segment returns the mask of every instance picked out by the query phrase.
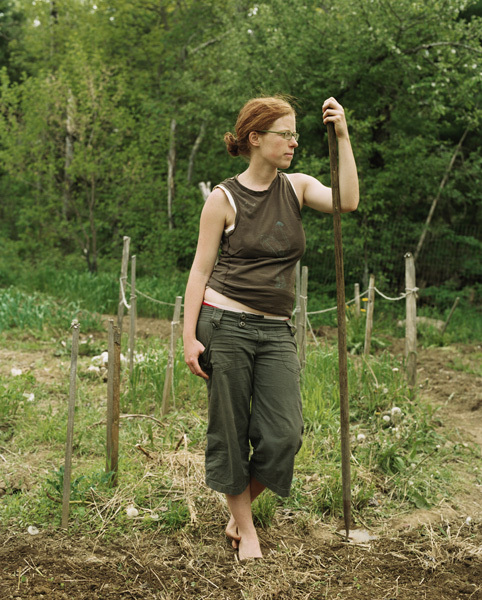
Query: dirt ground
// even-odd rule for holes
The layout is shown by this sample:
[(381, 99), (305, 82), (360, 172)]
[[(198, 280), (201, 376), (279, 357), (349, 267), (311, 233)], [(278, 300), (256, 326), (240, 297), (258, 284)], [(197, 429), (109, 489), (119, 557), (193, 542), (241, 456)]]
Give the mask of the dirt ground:
[[(393, 517), (360, 542), (347, 542), (338, 534), (334, 523), (310, 522), (302, 527), (282, 512), (277, 518), (276, 525), (259, 532), (265, 559), (240, 563), (223, 536), (224, 514), (201, 526), (193, 526), (168, 537), (158, 533), (138, 534), (106, 542), (102, 537), (92, 538), (52, 531), (33, 536), (23, 533), (8, 534), (0, 543), (0, 599), (98, 600), (165, 599), (313, 600), (332, 598), (383, 600), (482, 600), (482, 486), (467, 474), (466, 489), (456, 498), (449, 499), (432, 510), (418, 510)], [(419, 350), (418, 359), (419, 398), (439, 407), (443, 426), (458, 429), (461, 440), (482, 445), (482, 378), (471, 372), (481, 368), (473, 362), (481, 353), (480, 347), (456, 346)], [(140, 335), (169, 335), (170, 324), (151, 320), (140, 320)], [(4, 350), (0, 354), (2, 372), (10, 368), (14, 357), (17, 365), (35, 364), (35, 355), (14, 356)], [(53, 368), (38, 375), (46, 378), (57, 377)], [(396, 354), (402, 353), (399, 342), (391, 349)]]

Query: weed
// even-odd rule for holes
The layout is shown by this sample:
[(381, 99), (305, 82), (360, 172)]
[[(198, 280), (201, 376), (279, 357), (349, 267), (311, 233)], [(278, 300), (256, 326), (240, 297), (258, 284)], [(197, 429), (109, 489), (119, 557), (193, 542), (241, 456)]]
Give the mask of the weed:
[(253, 502), (253, 516), (255, 523), (264, 528), (268, 528), (273, 522), (277, 507), (278, 507), (278, 501), (276, 496), (268, 490), (266, 490)]
[[(86, 475), (80, 475), (71, 481), (70, 490), (70, 501), (75, 502), (84, 500), (87, 494), (97, 490), (107, 488), (109, 482), (112, 474), (104, 471), (99, 472), (93, 473)], [(57, 470), (53, 471), (45, 481), (44, 488), (46, 495), (51, 498), (60, 502), (63, 493), (64, 475), (64, 465)]]

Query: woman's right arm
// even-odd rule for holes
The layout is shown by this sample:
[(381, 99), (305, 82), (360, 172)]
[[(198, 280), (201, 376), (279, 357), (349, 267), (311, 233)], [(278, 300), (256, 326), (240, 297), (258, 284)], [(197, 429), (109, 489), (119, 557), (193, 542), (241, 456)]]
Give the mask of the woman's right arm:
[(201, 215), (198, 242), (195, 256), (186, 288), (184, 306), (184, 326), (183, 330), (184, 352), (185, 361), (192, 373), (208, 380), (208, 376), (201, 368), (198, 361), (200, 355), (204, 350), (204, 346), (196, 339), (196, 326), (204, 296), (206, 285), (213, 270), (218, 253), (221, 237), (226, 225), (229, 203), (222, 189), (217, 188), (208, 196)]

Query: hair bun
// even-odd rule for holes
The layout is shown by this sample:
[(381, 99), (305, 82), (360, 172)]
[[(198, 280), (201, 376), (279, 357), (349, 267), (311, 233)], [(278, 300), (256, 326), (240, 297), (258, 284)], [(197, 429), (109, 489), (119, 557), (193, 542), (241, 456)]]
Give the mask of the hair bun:
[(230, 132), (226, 132), (224, 136), (224, 140), (227, 150), (230, 155), (235, 156), (235, 157), (239, 155), (239, 147), (238, 142), (234, 135)]

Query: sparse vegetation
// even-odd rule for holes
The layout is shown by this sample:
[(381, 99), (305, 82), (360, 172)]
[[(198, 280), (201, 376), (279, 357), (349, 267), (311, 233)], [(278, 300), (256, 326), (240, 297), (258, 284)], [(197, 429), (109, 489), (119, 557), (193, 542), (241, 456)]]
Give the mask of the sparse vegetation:
[[(223, 497), (203, 485), (206, 398), (204, 382), (187, 373), (179, 345), (175, 360), (175, 406), (162, 421), (159, 414), (167, 357), (168, 322), (163, 336), (142, 335), (137, 341), (135, 366), (130, 376), (125, 367), (122, 374), (120, 461), (119, 486), (109, 488), (109, 473), (105, 472), (105, 408), (106, 384), (101, 373), (89, 369), (107, 345), (100, 318), (87, 314), (81, 325), (69, 532), (71, 536), (88, 536), (107, 546), (122, 538), (129, 545), (148, 536), (160, 536), (168, 544), (181, 544), (184, 553), (195, 547), (199, 556), (218, 545), (228, 513)], [(60, 526), (70, 350), (70, 320), (80, 309), (75, 304), (58, 303), (52, 296), (38, 295), (35, 303), (22, 300), (28, 296), (16, 289), (1, 290), (3, 333), (0, 352), (9, 353), (8, 367), (0, 371), (0, 460), (9, 466), (0, 476), (0, 523), (5, 536), (28, 536), (27, 528), (53, 539)], [(349, 358), (349, 379), (352, 443), (352, 509), (355, 522), (376, 530), (393, 517), (419, 509), (430, 510), (456, 497), (468, 474), (477, 482), (481, 478), (476, 466), (481, 448), (464, 440), (459, 431), (446, 426), (438, 408), (414, 396), (405, 383), (403, 356), (381, 348), (368, 358), (354, 351)], [(283, 541), (283, 531), (301, 539), (320, 522), (335, 530), (343, 511), (340, 463), (336, 340), (326, 337), (309, 346), (302, 384), (305, 422), (304, 443), (298, 457), (291, 496), (284, 500), (267, 491), (254, 504), (254, 516), (263, 538), (273, 537), (277, 546), (277, 564), (298, 564), (293, 552)], [(436, 559), (445, 565), (449, 552), (439, 540), (456, 545), (464, 556), (474, 556), (469, 525), (455, 537), (447, 524), (443, 534), (427, 528), (431, 542), (440, 544)], [(459, 372), (471, 375), (480, 349), (446, 362)], [(379, 312), (377, 337), (398, 340), (396, 321)], [(309, 584), (313, 594), (320, 589), (328, 598), (329, 581), (315, 579)], [(362, 593), (362, 573), (351, 576), (351, 593)], [(218, 558), (216, 564), (204, 570), (204, 576), (212, 582), (224, 559)], [(362, 336), (363, 315), (351, 331), (355, 341)], [(258, 599), (255, 582), (250, 580), (251, 592), (244, 597)], [(295, 571), (277, 577), (285, 583), (295, 576)], [(17, 365), (13, 357), (29, 356), (27, 363)], [(194, 578), (189, 594), (204, 585)], [(20, 302), (13, 309), (21, 318), (10, 318), (15, 298)], [(127, 354), (127, 338), (123, 336), (122, 353)], [(125, 564), (126, 573), (133, 569)]]
[[(166, 457), (175, 457), (180, 442), (186, 457), (199, 462), (204, 445), (206, 405), (203, 381), (187, 375), (179, 346), (176, 357), (175, 409), (160, 424), (148, 418), (126, 419), (122, 422), (120, 484), (116, 490), (109, 489), (106, 478), (101, 475), (105, 460), (103, 421), (105, 417), (105, 383), (96, 373), (87, 370), (95, 352), (102, 348), (97, 319), (87, 316), (87, 327), (96, 326), (96, 338), (89, 329), (82, 335), (78, 382), (73, 489), (72, 525), (80, 530), (103, 531), (127, 526), (123, 507), (133, 504), (139, 510), (157, 514), (159, 526), (171, 529), (185, 524), (187, 511), (197, 511), (196, 505), (210, 502), (208, 495), (200, 491), (202, 472), (193, 490), (187, 492), (180, 481), (175, 482), (166, 464)], [(446, 466), (449, 460), (469, 461), (476, 450), (453, 444), (446, 435), (438, 431), (437, 411), (414, 400), (406, 385), (402, 360), (385, 351), (368, 358), (354, 355), (349, 362), (352, 445), (354, 468), (353, 507), (366, 521), (395, 510), (432, 506), (449, 493), (457, 481)], [(3, 524), (9, 527), (23, 526), (29, 521), (40, 527), (59, 523), (59, 486), (62, 476), (66, 412), (65, 401), (66, 379), (42, 384), (29, 372), (15, 377), (6, 373), (0, 380), (0, 424), (3, 443), (12, 443), (19, 452), (29, 452), (30, 461), (41, 467), (19, 502), (15, 494), (8, 493), (0, 508)], [(326, 343), (309, 349), (302, 384), (305, 426), (304, 446), (298, 456), (293, 496), (285, 501), (268, 494), (261, 497), (255, 509), (258, 522), (265, 527), (272, 522), (277, 508), (323, 517), (327, 515), (338, 517), (342, 514), (336, 345)], [(35, 300), (10, 287), (1, 294), (4, 328), (14, 325), (18, 329), (44, 331), (43, 339), (37, 342), (37, 349), (46, 347), (67, 367), (70, 353), (68, 328), (59, 335), (59, 323), (67, 324), (78, 311), (73, 305), (63, 306), (50, 298), (38, 295)], [(123, 371), (121, 413), (158, 416), (167, 360), (166, 341), (154, 337), (139, 340), (132, 374)], [(116, 507), (116, 518), (95, 518), (101, 503)], [(151, 518), (138, 520), (135, 525), (141, 529), (146, 522), (151, 529), (155, 524)], [(166, 490), (166, 500), (160, 500), (159, 489)], [(16, 312), (12, 317), (8, 311), (13, 305)]]

